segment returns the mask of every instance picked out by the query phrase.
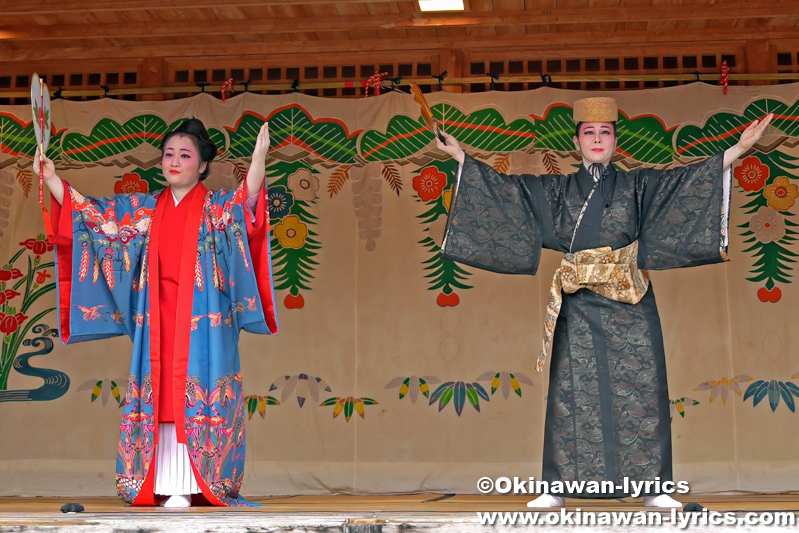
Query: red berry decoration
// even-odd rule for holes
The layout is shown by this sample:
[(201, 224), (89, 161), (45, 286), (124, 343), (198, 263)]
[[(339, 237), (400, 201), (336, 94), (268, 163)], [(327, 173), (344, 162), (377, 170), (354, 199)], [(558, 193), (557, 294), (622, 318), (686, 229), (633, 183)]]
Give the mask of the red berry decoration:
[(765, 287), (761, 287), (757, 292), (758, 297), (761, 302), (768, 303), (766, 302), (777, 303), (781, 299), (782, 293), (780, 287), (775, 287), (771, 290), (769, 290)]
[(770, 291), (764, 287), (762, 287), (757, 291), (757, 295), (760, 301), (765, 303), (769, 301), (770, 294), (769, 296)]
[(295, 295), (288, 294), (284, 299), (284, 304), (287, 309), (300, 309), (304, 307), (304, 299), (302, 294)]
[(443, 292), (438, 295), (437, 300), (437, 304), (441, 307), (446, 307), (447, 305), (448, 297)]
[(438, 295), (437, 300), (437, 304), (441, 307), (453, 307), (459, 305), (459, 296), (454, 292), (448, 295), (442, 292)]

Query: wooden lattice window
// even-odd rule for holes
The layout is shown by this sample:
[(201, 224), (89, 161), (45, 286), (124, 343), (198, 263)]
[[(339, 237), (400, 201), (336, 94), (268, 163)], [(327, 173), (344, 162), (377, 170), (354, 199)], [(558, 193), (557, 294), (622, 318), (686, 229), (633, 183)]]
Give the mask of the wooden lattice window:
[[(30, 86), (30, 74), (7, 74), (5, 75), (0, 75), (0, 91), (16, 92), (29, 90)], [(0, 92), (0, 105), (15, 105), (30, 104), (30, 98), (21, 97), (7, 98), (2, 97), (2, 92)]]
[[(102, 86), (106, 86), (110, 89), (138, 87), (140, 77), (138, 65), (129, 65), (123, 68), (110, 69), (109, 65), (97, 64), (92, 66), (80, 65), (72, 68), (56, 67), (35, 68), (24, 73), (0, 74), (0, 105), (19, 105), (30, 104), (30, 97), (23, 97), (3, 98), (3, 91), (16, 92), (22, 92), (29, 91), (32, 76), (31, 72), (35, 70), (43, 81), (49, 86), (51, 98), (58, 97), (57, 92), (60, 88), (66, 91), (85, 90), (102, 90)], [(66, 98), (72, 101), (82, 101), (99, 99), (103, 96), (71, 96)], [(136, 95), (120, 95), (108, 97), (129, 100), (137, 100)]]
[[(777, 73), (799, 73), (799, 50), (781, 50), (776, 52), (776, 57)], [(797, 80), (780, 80), (779, 83), (795, 83)]]
[[(464, 87), (465, 92), (481, 92), (491, 89), (491, 81), (494, 77), (494, 90), (513, 91), (533, 89), (543, 86), (543, 81), (529, 82), (503, 82), (503, 78), (518, 76), (559, 76), (649, 74), (691, 74), (698, 72), (701, 80), (701, 74), (719, 74), (722, 62), (726, 60), (732, 74), (740, 70), (736, 53), (711, 52), (707, 53), (664, 53), (660, 52), (635, 55), (608, 55), (601, 57), (586, 55), (579, 57), (548, 57), (543, 54), (536, 57), (511, 58), (466, 56), (464, 77), (474, 77), (480, 80)], [(549, 87), (579, 90), (609, 90), (650, 88), (680, 85), (687, 82), (674, 80), (638, 81), (582, 81), (549, 83)]]
[[(210, 65), (206, 62), (196, 66), (184, 63), (167, 64), (167, 76), (172, 85), (190, 87), (205, 83), (216, 86), (231, 78), (236, 86), (246, 81), (253, 86), (272, 84), (282, 84), (291, 85), (297, 80), (298, 91), (308, 95), (330, 97), (355, 97), (364, 95), (364, 89), (358, 84), (353, 87), (335, 87), (307, 88), (308, 84), (365, 80), (375, 73), (386, 72), (388, 77), (418, 78), (428, 77), (438, 73), (438, 56), (426, 56), (415, 61), (395, 60), (378, 62), (368, 61), (353, 61), (347, 64), (303, 64), (292, 66), (278, 65), (266, 63), (244, 66), (239, 65), (231, 67)], [(279, 90), (251, 91), (263, 94), (284, 94), (292, 92), (292, 88)], [(214, 92), (214, 97), (221, 97), (220, 92)], [(176, 97), (189, 96), (187, 94), (175, 94)], [(429, 93), (430, 87), (422, 87)]]

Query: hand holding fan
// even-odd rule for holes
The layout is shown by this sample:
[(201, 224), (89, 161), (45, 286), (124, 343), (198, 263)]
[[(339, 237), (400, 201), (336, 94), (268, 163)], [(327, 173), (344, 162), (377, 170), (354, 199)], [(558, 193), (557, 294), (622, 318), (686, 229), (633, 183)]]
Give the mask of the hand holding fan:
[[(49, 146), (51, 127), (50, 96), (46, 84), (40, 80), (37, 74), (34, 74), (31, 85), (31, 99), (35, 137), (39, 150), (40, 156), (43, 158)], [(48, 211), (44, 204), (43, 193), (44, 165), (40, 160), (39, 169), (39, 201), (43, 211), (43, 216), (48, 238), (52, 242), (54, 237), (51, 223)]]
[(414, 96), (414, 101), (421, 106), (421, 113), (422, 117), (430, 131), (434, 133), (443, 144), (447, 144), (445, 139), (437, 129), (436, 122), (431, 109), (419, 87), (415, 82), (411, 82), (411, 90)]

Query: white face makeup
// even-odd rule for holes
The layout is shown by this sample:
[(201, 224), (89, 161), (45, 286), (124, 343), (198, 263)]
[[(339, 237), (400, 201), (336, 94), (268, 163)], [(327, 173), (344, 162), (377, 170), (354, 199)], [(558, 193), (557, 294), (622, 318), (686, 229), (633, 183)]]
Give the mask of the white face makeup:
[(188, 135), (174, 135), (167, 142), (162, 159), (162, 168), (163, 176), (173, 188), (184, 189), (191, 188), (199, 181), (200, 175), (206, 168), (207, 163), (201, 161), (200, 156), (194, 142)]
[(581, 125), (579, 136), (574, 138), (575, 146), (581, 153), (584, 161), (590, 164), (596, 163), (600, 163), (606, 166), (609, 164), (616, 148), (616, 137), (614, 131), (613, 124), (606, 122), (586, 122)]

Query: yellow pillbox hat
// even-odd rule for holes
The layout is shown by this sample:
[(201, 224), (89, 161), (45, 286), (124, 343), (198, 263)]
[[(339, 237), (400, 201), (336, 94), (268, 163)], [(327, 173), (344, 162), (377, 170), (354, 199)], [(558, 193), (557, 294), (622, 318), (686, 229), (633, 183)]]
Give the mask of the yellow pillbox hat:
[(618, 118), (618, 107), (617, 102), (614, 98), (606, 97), (590, 97), (575, 101), (573, 107), (573, 118), (576, 123), (583, 122), (616, 122)]

